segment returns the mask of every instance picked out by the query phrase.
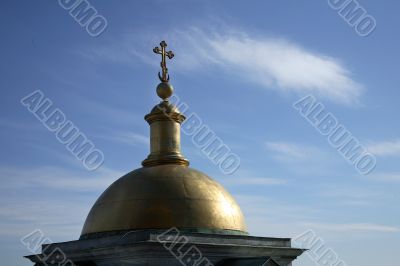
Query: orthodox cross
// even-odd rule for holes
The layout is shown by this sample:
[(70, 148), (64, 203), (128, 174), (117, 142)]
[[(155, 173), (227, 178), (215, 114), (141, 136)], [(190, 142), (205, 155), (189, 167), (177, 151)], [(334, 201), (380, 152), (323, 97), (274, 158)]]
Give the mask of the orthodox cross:
[(161, 76), (159, 71), (158, 75), (159, 79), (163, 82), (167, 82), (169, 81), (169, 77), (168, 70), (166, 66), (166, 58), (167, 56), (170, 60), (171, 59), (174, 57), (174, 53), (171, 51), (166, 51), (167, 44), (164, 40), (160, 43), (161, 49), (159, 47), (155, 47), (153, 50), (154, 53), (159, 54), (161, 55), (162, 59), (160, 66), (161, 66), (162, 70), (162, 76)]

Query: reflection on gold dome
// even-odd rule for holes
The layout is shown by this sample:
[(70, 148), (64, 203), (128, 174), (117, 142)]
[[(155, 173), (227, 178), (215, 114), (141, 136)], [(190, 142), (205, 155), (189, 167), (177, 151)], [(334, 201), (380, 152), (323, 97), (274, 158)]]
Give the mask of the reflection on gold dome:
[(185, 166), (177, 165), (162, 165), (158, 166), (141, 168), (129, 173), (112, 184), (99, 198), (88, 215), (81, 236), (89, 236), (94, 233), (122, 231), (144, 229), (155, 229), (176, 227), (193, 231), (245, 234), (246, 228), (241, 210), (232, 197), (223, 187), (206, 175), (198, 171)]

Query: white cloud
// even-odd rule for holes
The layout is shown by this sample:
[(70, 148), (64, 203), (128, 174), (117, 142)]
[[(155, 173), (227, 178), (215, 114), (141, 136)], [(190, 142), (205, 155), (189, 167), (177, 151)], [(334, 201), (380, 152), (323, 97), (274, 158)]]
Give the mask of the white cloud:
[(5, 201), (6, 205), (0, 207), (0, 235), (4, 236), (8, 235), (13, 236), (21, 236), (37, 228), (44, 230), (50, 235), (59, 237), (60, 236), (67, 236), (76, 238), (81, 230), (84, 221), (90, 209), (90, 201), (85, 202), (81, 202), (71, 199), (67, 200), (64, 198), (60, 199), (56, 198), (49, 198), (39, 201), (25, 198), (17, 202), (13, 200), (10, 202)]
[(127, 144), (127, 145), (136, 146), (150, 147), (150, 139), (148, 136), (133, 132), (129, 131), (116, 131), (108, 130), (110, 131), (106, 134), (100, 134), (96, 135), (96, 137), (101, 139), (118, 143)]
[[(2, 203), (0, 206), (0, 236), (7, 236), (20, 237), (35, 229), (39, 228), (46, 232), (46, 236), (51, 237), (53, 241), (58, 238), (67, 239), (76, 239), (82, 227), (84, 220), (96, 198), (113, 182), (123, 175), (124, 173), (107, 168), (103, 166), (94, 172), (46, 166), (29, 168), (15, 168), (2, 166), (0, 169), (0, 178), (2, 182), (0, 189), (0, 199)], [(17, 197), (10, 197), (10, 195), (17, 195)]]
[(252, 195), (234, 195), (245, 215), (248, 224), (250, 232), (262, 235), (286, 237), (298, 235), (299, 233), (308, 229), (318, 230), (319, 232), (324, 231), (324, 235), (328, 232), (332, 233), (331, 237), (337, 236), (338, 233), (348, 236), (354, 234), (367, 232), (371, 233), (375, 232), (382, 233), (400, 233), (400, 226), (368, 223), (369, 222), (361, 223), (315, 222), (328, 214), (328, 218), (332, 211), (325, 208), (321, 208), (318, 204), (315, 206), (292, 203), (287, 203), (264, 196)]
[(316, 148), (304, 145), (294, 143), (279, 141), (274, 142), (270, 141), (265, 143), (265, 147), (271, 152), (273, 152), (275, 157), (282, 160), (306, 160), (311, 159), (320, 158), (322, 153)]
[(326, 169), (332, 169), (338, 165), (343, 163), (343, 160), (335, 154), (330, 153), (312, 145), (293, 142), (281, 141), (268, 141), (263, 144), (267, 151), (265, 155), (269, 158), (275, 160), (288, 172), (298, 177), (313, 176), (318, 176), (321, 178), (328, 178), (333, 172)]
[(139, 125), (146, 125), (142, 122), (143, 118), (143, 114), (138, 114), (133, 111), (133, 109), (126, 109), (120, 106), (112, 105), (114, 104), (100, 102), (85, 98), (79, 95), (74, 95), (80, 109), (81, 108), (86, 112), (84, 113), (89, 113), (97, 117), (97, 116), (101, 115), (101, 120), (125, 125), (129, 124), (129, 125), (133, 123)]
[(400, 182), (400, 173), (374, 173), (367, 176), (367, 177), (372, 180), (376, 181), (393, 182)]
[(272, 221), (277, 222), (288, 221), (296, 223), (303, 220), (309, 220), (319, 218), (324, 210), (322, 210), (318, 207), (305, 206), (300, 203), (295, 203), (284, 201), (277, 199), (270, 198), (264, 195), (252, 194), (238, 194), (233, 196), (238, 202), (242, 210), (245, 214), (246, 220), (255, 218), (256, 219), (268, 219), (271, 223)]
[(259, 185), (263, 186), (276, 185), (286, 185), (289, 181), (285, 179), (276, 178), (260, 177), (250, 177), (236, 178), (232, 178), (230, 177), (229, 179), (225, 179), (223, 183), (230, 185)]
[(284, 237), (293, 236), (307, 229), (300, 221), (315, 219), (321, 215), (320, 209), (309, 206), (306, 206), (298, 203), (294, 203), (283, 202), (280, 200), (269, 198), (264, 195), (259, 195), (239, 194), (234, 196), (238, 203), (244, 213), (249, 232), (254, 235), (280, 237)]
[(125, 132), (122, 131), (115, 133), (112, 134), (97, 136), (103, 139), (109, 140), (135, 146), (138, 145), (143, 145), (147, 147), (150, 145), (150, 141), (149, 137), (144, 135), (132, 132)]
[(12, 129), (13, 130), (36, 131), (42, 129), (42, 125), (39, 123), (34, 123), (37, 121), (31, 122), (29, 122), (29, 123), (25, 121), (23, 122), (19, 122), (7, 120), (3, 119), (5, 118), (0, 118), (0, 127), (11, 130)]
[(6, 167), (0, 167), (0, 177), (3, 182), (1, 189), (19, 189), (33, 187), (44, 189), (56, 189), (78, 191), (101, 191), (105, 189), (114, 181), (123, 175), (123, 173), (118, 171), (113, 170), (102, 167), (94, 172), (90, 172), (85, 170), (81, 171), (74, 171), (61, 168), (44, 166), (46, 167), (39, 167), (30, 169), (26, 169)]
[(218, 59), (237, 69), (237, 73), (243, 78), (247, 77), (267, 88), (276, 88), (282, 91), (290, 91), (300, 93), (314, 93), (318, 95), (323, 96), (337, 102), (347, 103), (351, 103), (357, 100), (361, 92), (361, 85), (351, 79), (349, 71), (337, 60), (333, 58), (308, 51), (296, 44), (284, 40), (272, 39), (257, 39), (249, 37), (240, 37), (229, 36), (214, 40), (210, 40), (211, 46), (215, 51)]
[[(350, 206), (369, 207), (375, 206), (380, 203), (386, 194), (376, 190), (377, 189), (369, 189), (363, 188), (358, 185), (354, 186), (349, 184), (344, 185), (339, 183), (332, 183), (330, 184), (318, 184), (315, 188), (316, 193), (314, 194), (318, 197), (329, 198), (329, 202), (342, 206)], [(324, 198), (320, 200), (325, 200)]]
[[(253, 82), (267, 89), (275, 89), (283, 93), (292, 92), (299, 94), (312, 93), (339, 103), (349, 104), (357, 102), (362, 92), (362, 85), (353, 80), (351, 73), (338, 59), (308, 50), (293, 42), (283, 39), (264, 37), (255, 37), (243, 31), (235, 31), (226, 27), (219, 30), (206, 30), (192, 27), (181, 30), (172, 30), (163, 35), (171, 48), (175, 51), (176, 57), (170, 64), (175, 71), (185, 72), (193, 70), (200, 71), (214, 66), (232, 76), (239, 79)], [(161, 36), (150, 33), (152, 32), (128, 33), (124, 39), (120, 40), (108, 47), (101, 47), (84, 51), (81, 48), (80, 53), (91, 59), (105, 59), (110, 61), (128, 64), (135, 60), (129, 57), (135, 57), (140, 61), (150, 65), (157, 66), (158, 62), (152, 53), (151, 48), (159, 43)]]
[(400, 227), (383, 225), (364, 223), (360, 223), (338, 224), (333, 224), (313, 223), (307, 223), (306, 225), (314, 229), (321, 229), (329, 231), (365, 231), (386, 232), (391, 233), (396, 232), (400, 232)]
[(395, 140), (391, 141), (373, 142), (368, 145), (367, 146), (368, 151), (375, 155), (376, 156), (399, 156), (400, 154), (400, 140)]

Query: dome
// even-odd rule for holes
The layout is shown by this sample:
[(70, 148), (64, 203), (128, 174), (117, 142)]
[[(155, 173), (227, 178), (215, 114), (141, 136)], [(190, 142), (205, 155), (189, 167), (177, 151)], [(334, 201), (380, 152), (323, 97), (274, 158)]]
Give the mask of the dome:
[(190, 163), (181, 153), (180, 134), (181, 124), (186, 118), (169, 99), (173, 92), (172, 85), (168, 84), (169, 77), (165, 63), (165, 42), (161, 42), (162, 49), (153, 49), (157, 53), (162, 50), (163, 59), (161, 64), (163, 75), (159, 75), (161, 82), (157, 87), (157, 92), (162, 101), (158, 104), (144, 117), (150, 126), (150, 153), (142, 163), (143, 168), (132, 171), (116, 181), (101, 195), (92, 208), (87, 217), (81, 233), (81, 238), (95, 238), (102, 235), (116, 234), (136, 230), (145, 230), (177, 228), (184, 232), (198, 232), (222, 234), (247, 234), (243, 215), (238, 205), (230, 194), (218, 183), (203, 173), (188, 167)]
[(183, 165), (167, 164), (140, 168), (127, 174), (116, 181), (101, 195), (92, 208), (86, 220), (80, 238), (90, 238), (102, 234), (113, 234), (125, 231), (149, 229), (167, 229), (175, 227), (183, 231), (228, 234), (247, 234), (243, 215), (238, 205), (230, 194), (218, 183), (203, 173)]

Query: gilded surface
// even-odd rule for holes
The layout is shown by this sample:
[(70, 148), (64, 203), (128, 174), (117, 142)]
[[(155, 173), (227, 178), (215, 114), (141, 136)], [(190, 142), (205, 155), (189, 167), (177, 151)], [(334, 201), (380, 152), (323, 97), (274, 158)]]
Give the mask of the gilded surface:
[(233, 230), (245, 233), (246, 229), (243, 215), (238, 205), (229, 193), (219, 184), (211, 178), (200, 172), (185, 166), (171, 164), (137, 169), (120, 178), (103, 193), (92, 208), (87, 218), (82, 231), (82, 235), (93, 233), (127, 230), (169, 228), (174, 227), (185, 229)]

